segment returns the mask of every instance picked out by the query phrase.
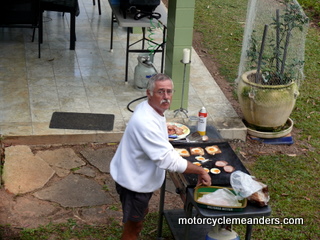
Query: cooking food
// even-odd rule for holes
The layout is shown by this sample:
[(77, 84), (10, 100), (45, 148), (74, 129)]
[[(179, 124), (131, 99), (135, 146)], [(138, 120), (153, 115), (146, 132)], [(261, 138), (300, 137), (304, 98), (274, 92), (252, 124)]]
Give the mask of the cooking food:
[(219, 167), (223, 167), (229, 164), (227, 163), (229, 162), (218, 160), (220, 161), (216, 161), (215, 166)]
[(197, 162), (193, 162), (194, 165), (201, 166), (201, 163)]
[(199, 161), (205, 161), (206, 159), (204, 157), (200, 156), (196, 156), (195, 159)]
[(179, 156), (185, 157), (189, 157), (190, 155), (189, 151), (187, 149), (183, 148), (173, 148), (181, 155)]
[(217, 168), (211, 168), (210, 171), (212, 174), (219, 174), (221, 171)]
[(190, 149), (191, 155), (204, 155), (204, 149), (200, 147), (191, 147)]
[(235, 169), (234, 167), (230, 165), (227, 165), (223, 167), (224, 171), (228, 173), (232, 173)]
[(183, 129), (178, 127), (179, 126), (167, 124), (168, 135), (182, 135), (183, 133)]
[(212, 145), (214, 146), (208, 146), (204, 149), (206, 150), (208, 154), (213, 155), (219, 153), (221, 153), (221, 151), (217, 145)]
[(208, 173), (209, 173), (209, 169), (207, 168), (202, 168)]

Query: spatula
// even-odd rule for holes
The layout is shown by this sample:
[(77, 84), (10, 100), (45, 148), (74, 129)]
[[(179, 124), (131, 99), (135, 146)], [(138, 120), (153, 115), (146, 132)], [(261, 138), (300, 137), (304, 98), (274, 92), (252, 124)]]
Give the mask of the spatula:
[(186, 137), (187, 142), (195, 142), (202, 141), (202, 136), (197, 132), (195, 132), (191, 134)]

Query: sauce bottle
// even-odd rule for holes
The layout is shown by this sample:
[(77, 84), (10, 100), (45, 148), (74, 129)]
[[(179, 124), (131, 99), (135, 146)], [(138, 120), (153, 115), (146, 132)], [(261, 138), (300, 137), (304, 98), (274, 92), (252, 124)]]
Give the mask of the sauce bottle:
[(199, 112), (198, 117), (199, 117), (198, 122), (197, 130), (200, 135), (202, 136), (206, 135), (207, 116), (207, 112), (205, 107), (202, 107)]

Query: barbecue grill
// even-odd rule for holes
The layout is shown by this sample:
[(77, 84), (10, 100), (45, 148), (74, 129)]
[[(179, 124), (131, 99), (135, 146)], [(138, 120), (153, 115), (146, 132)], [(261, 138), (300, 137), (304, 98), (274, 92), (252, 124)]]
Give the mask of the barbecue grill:
[[(185, 225), (178, 224), (178, 218), (193, 217), (191, 216), (217, 218), (225, 216), (232, 218), (237, 217), (243, 218), (246, 217), (254, 217), (267, 216), (271, 214), (271, 210), (269, 206), (262, 208), (255, 207), (249, 204), (244, 210), (243, 212), (227, 212), (215, 210), (199, 208), (193, 198), (194, 188), (197, 184), (198, 176), (195, 174), (185, 174), (170, 172), (168, 173), (176, 188), (176, 191), (180, 196), (185, 206), (183, 210), (172, 210), (164, 211), (165, 181), (161, 189), (158, 230), (158, 239), (161, 239), (163, 215), (165, 217), (175, 239), (187, 240), (188, 239), (205, 239), (205, 236), (212, 227), (211, 225), (207, 226), (203, 225)], [(172, 144), (175, 148), (184, 148), (188, 150), (192, 147), (200, 147), (205, 149), (205, 147), (214, 145), (218, 146), (221, 151), (219, 154), (211, 155), (205, 152), (204, 158), (209, 159), (210, 160), (202, 164), (202, 166), (210, 169), (214, 167), (220, 169), (221, 173), (216, 175), (211, 173), (212, 186), (221, 186), (230, 187), (230, 177), (231, 173), (227, 173), (221, 168), (215, 166), (215, 162), (221, 160), (226, 161), (230, 165), (234, 167), (237, 170), (250, 174), (231, 147), (228, 142), (223, 141), (220, 135), (215, 130), (208, 133), (208, 127), (207, 129), (207, 134), (215, 141), (201, 142), (173, 141)], [(252, 225), (247, 225), (246, 239), (250, 239), (252, 229)], [(192, 162), (197, 161), (194, 154), (184, 158)]]

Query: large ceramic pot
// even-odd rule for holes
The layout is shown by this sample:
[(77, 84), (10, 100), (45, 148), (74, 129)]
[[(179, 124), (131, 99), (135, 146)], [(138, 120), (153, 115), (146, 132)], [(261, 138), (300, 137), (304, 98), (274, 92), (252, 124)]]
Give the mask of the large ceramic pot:
[(264, 129), (269, 130), (280, 128), (285, 125), (295, 105), (296, 99), (299, 93), (297, 84), (293, 82), (286, 85), (268, 85), (258, 84), (250, 80), (257, 71), (253, 71), (245, 72), (242, 76), (238, 83), (237, 93), (241, 109), (245, 120), (250, 126), (260, 130)]

